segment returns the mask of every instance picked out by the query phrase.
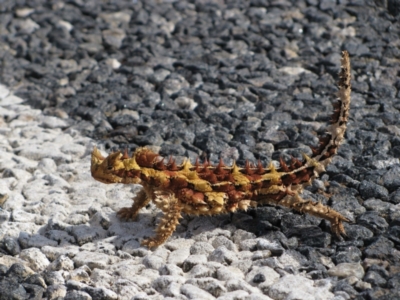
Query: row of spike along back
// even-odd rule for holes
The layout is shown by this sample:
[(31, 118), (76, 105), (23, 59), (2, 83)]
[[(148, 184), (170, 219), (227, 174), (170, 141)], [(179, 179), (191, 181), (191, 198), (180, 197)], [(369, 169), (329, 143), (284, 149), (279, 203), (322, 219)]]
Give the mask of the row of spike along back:
[(314, 167), (310, 167), (299, 169), (304, 164), (300, 161), (294, 158), (289, 166), (281, 158), (280, 167), (277, 171), (272, 164), (268, 168), (264, 168), (259, 161), (258, 166), (254, 166), (247, 162), (244, 168), (239, 168), (235, 164), (231, 167), (226, 166), (221, 162), (216, 166), (212, 166), (208, 161), (200, 165), (198, 161), (192, 166), (188, 160), (180, 165), (176, 165), (175, 161), (171, 159), (167, 164), (159, 159), (159, 155), (146, 148), (139, 148), (134, 153), (130, 159), (126, 151), (121, 157), (122, 162), (126, 160), (132, 161), (133, 158), (139, 168), (126, 168), (115, 171), (115, 175), (123, 178), (130, 177), (140, 177), (141, 181), (156, 189), (169, 190), (173, 191), (179, 199), (197, 203), (202, 203), (208, 192), (223, 193), (227, 199), (226, 206), (233, 206), (241, 200), (256, 200), (268, 198), (275, 201), (282, 199), (288, 193), (287, 189), (278, 187), (300, 184), (307, 182), (313, 175), (314, 171)]
[(349, 55), (347, 51), (342, 52), (341, 68), (338, 83), (339, 91), (337, 100), (333, 102), (333, 113), (331, 116), (330, 125), (325, 135), (319, 137), (319, 144), (317, 148), (311, 147), (313, 153), (312, 158), (318, 158), (318, 161), (323, 161), (335, 155), (340, 144), (344, 137), (344, 132), (345, 132), (349, 115), (350, 103), (350, 95), (351, 85), (350, 80), (351, 80)]

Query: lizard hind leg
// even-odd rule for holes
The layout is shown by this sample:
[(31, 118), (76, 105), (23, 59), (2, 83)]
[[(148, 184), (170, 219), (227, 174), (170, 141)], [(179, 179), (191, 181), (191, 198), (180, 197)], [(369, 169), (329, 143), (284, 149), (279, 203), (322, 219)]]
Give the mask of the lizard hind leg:
[(162, 244), (172, 235), (176, 228), (179, 223), (179, 219), (182, 218), (181, 214), (182, 208), (178, 200), (173, 193), (166, 193), (168, 194), (160, 193), (156, 193), (154, 201), (159, 208), (164, 212), (155, 231), (156, 235), (147, 239), (144, 239), (141, 244), (150, 248), (156, 247)]
[(137, 216), (139, 212), (139, 210), (147, 205), (151, 200), (151, 199), (148, 194), (144, 188), (142, 188), (133, 199), (134, 203), (133, 202), (132, 207), (125, 207), (121, 209), (117, 212), (118, 217), (125, 220), (134, 220)]
[(315, 202), (311, 200), (304, 200), (297, 194), (287, 196), (280, 201), (278, 205), (284, 206), (298, 211), (302, 213), (306, 213), (314, 216), (328, 220), (331, 224), (331, 229), (334, 234), (339, 237), (342, 235), (345, 235), (345, 230), (342, 222), (349, 222), (349, 220), (342, 215), (340, 213), (329, 207), (324, 205), (320, 202)]

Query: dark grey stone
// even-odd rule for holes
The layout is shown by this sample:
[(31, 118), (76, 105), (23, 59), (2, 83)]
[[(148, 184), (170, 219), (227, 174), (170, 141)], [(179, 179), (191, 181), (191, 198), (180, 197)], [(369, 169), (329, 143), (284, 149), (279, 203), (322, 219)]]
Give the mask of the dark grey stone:
[(380, 236), (376, 238), (373, 238), (368, 246), (363, 250), (363, 254), (367, 257), (372, 258), (385, 259), (392, 263), (399, 263), (400, 261), (400, 257), (397, 250), (394, 249), (394, 243), (388, 239), (382, 236)]
[(395, 165), (392, 167), (383, 175), (382, 180), (383, 184), (390, 192), (400, 188), (400, 176), (399, 178), (400, 172), (400, 167), (399, 165)]
[(387, 237), (398, 245), (400, 245), (400, 225), (396, 225), (391, 227), (390, 227), (387, 233)]
[(381, 287), (385, 287), (387, 282), (378, 272), (372, 271), (368, 271), (365, 275), (363, 279), (363, 281), (370, 283), (374, 287), (378, 286)]
[(384, 232), (388, 229), (388, 224), (385, 219), (379, 216), (377, 212), (372, 211), (368, 211), (358, 217), (357, 222), (359, 224), (366, 227), (374, 232), (374, 234), (380, 234)]
[(32, 271), (29, 268), (22, 264), (18, 263), (14, 263), (8, 270), (5, 276), (9, 278), (12, 278), (17, 280), (20, 282), (22, 281), (30, 275)]
[(12, 278), (4, 278), (0, 280), (0, 300), (10, 300), (8, 299), (23, 300), (28, 299), (29, 296), (27, 292), (24, 287), (15, 280)]
[(356, 224), (347, 224), (347, 222), (344, 226), (346, 231), (346, 235), (349, 239), (354, 240), (364, 240), (372, 237), (374, 234), (371, 230), (364, 226), (363, 226)]
[(0, 246), (4, 249), (9, 253), (14, 256), (19, 254), (21, 250), (20, 246), (17, 239), (10, 237), (6, 237), (0, 242)]
[(27, 299), (37, 300), (41, 300), (45, 291), (45, 290), (43, 287), (32, 284), (23, 283), (22, 285), (27, 293), (29, 294), (29, 298)]
[(333, 257), (333, 261), (335, 264), (346, 263), (358, 262), (361, 261), (362, 252), (356, 247), (352, 246), (348, 247), (337, 247), (343, 249), (337, 249), (337, 251)]
[(387, 189), (382, 186), (370, 181), (363, 180), (360, 184), (359, 188), (360, 194), (363, 198), (363, 199), (376, 198), (383, 200), (387, 200), (389, 194)]
[(333, 292), (342, 291), (346, 292), (350, 297), (355, 297), (358, 293), (350, 284), (345, 281), (347, 280), (341, 280), (337, 282), (337, 284), (333, 290)]

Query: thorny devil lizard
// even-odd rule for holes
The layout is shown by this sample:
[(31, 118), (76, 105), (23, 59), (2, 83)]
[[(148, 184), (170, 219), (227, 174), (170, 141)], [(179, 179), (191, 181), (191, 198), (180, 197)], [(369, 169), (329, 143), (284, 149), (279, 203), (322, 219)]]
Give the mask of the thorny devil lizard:
[(302, 199), (299, 195), (305, 186), (309, 185), (313, 179), (319, 176), (331, 161), (343, 139), (347, 124), (350, 104), (350, 94), (351, 90), (350, 79), (350, 64), (348, 52), (343, 50), (338, 85), (338, 100), (334, 104), (334, 110), (330, 124), (325, 135), (319, 138), (319, 146), (312, 149), (312, 156), (303, 155), (303, 160), (292, 159), (292, 163), (286, 164), (281, 158), (279, 169), (272, 164), (265, 168), (260, 163), (253, 165), (247, 162), (244, 167), (238, 167), (234, 162), (231, 167), (223, 165), (222, 159), (218, 165), (213, 166), (207, 161), (200, 165), (198, 159), (193, 166), (187, 158), (180, 166), (173, 159), (166, 163), (158, 155), (147, 148), (138, 148), (130, 158), (128, 153), (115, 152), (104, 158), (95, 147), (92, 153), (91, 160), (91, 172), (93, 177), (100, 182), (107, 183), (139, 184), (143, 186), (134, 199), (132, 207), (121, 208), (118, 213), (119, 217), (126, 219), (133, 219), (137, 216), (140, 209), (148, 204), (152, 200), (159, 209), (164, 213), (158, 225), (155, 236), (142, 241), (142, 244), (150, 248), (158, 246), (166, 241), (171, 236), (179, 222), (182, 212), (195, 215), (212, 215), (245, 210), (250, 206), (254, 207), (260, 204), (276, 204), (328, 220), (331, 224), (331, 231), (338, 236), (345, 233), (342, 221), (349, 222), (349, 220), (336, 211), (320, 203)]

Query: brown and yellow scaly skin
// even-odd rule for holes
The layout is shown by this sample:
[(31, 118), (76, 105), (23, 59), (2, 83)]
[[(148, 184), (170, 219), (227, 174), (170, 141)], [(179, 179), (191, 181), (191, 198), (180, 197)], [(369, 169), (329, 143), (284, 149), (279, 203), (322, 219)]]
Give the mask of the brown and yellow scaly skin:
[(260, 204), (274, 204), (291, 208), (300, 212), (307, 213), (330, 221), (332, 230), (336, 235), (345, 234), (342, 221), (349, 222), (346, 218), (336, 211), (320, 203), (302, 199), (299, 195), (305, 186), (309, 185), (314, 178), (324, 171), (326, 166), (330, 163), (344, 137), (347, 123), (350, 104), (350, 63), (348, 54), (345, 50), (342, 54), (338, 99), (334, 106), (332, 121), (325, 136), (320, 137), (319, 146), (314, 149), (311, 157), (304, 155), (303, 162), (295, 159), (288, 165), (281, 159), (279, 169), (272, 164), (265, 168), (260, 163), (255, 166), (248, 163), (243, 167), (239, 167), (235, 164), (230, 167), (226, 166), (221, 162), (215, 167), (206, 162), (200, 165), (197, 160), (193, 166), (188, 159), (179, 166), (172, 159), (166, 164), (158, 155), (147, 148), (138, 148), (130, 158), (127, 153), (115, 152), (104, 158), (96, 148), (92, 151), (91, 166), (91, 174), (97, 180), (104, 183), (142, 184), (143, 188), (136, 196), (132, 207), (121, 209), (117, 214), (124, 219), (135, 219), (140, 209), (152, 201), (164, 214), (159, 223), (154, 237), (142, 241), (142, 246), (155, 247), (163, 243), (171, 236), (179, 222), (182, 212), (195, 215), (212, 215), (245, 210), (250, 206), (256, 206)]

